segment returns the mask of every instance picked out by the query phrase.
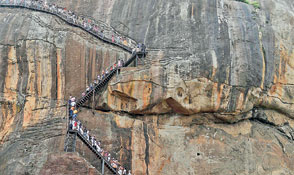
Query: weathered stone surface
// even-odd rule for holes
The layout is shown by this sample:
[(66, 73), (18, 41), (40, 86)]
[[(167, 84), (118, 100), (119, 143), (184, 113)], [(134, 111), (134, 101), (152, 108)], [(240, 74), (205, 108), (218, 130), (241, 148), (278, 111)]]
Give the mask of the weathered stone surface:
[(48, 117), (43, 119), (37, 123), (33, 125), (27, 126), (26, 128), (22, 128), (22, 119), (19, 115), (14, 117), (14, 122), (12, 126), (13, 131), (5, 137), (5, 140), (3, 140), (0, 149), (0, 170), (1, 174), (39, 174), (40, 170), (47, 159), (47, 156), (53, 152), (63, 151), (64, 127), (65, 127), (64, 122), (57, 114), (56, 117)]
[[(292, 0), (258, 0), (262, 9), (259, 10), (250, 5), (232, 0), (191, 0), (155, 1), (91, 0), (86, 2), (77, 0), (74, 4), (70, 1), (50, 1), (89, 17), (106, 22), (125, 35), (147, 45), (149, 50), (148, 57), (137, 67), (123, 68), (119, 77), (114, 77), (107, 87), (96, 98), (95, 104), (88, 103), (88, 108), (93, 106), (98, 110), (109, 111), (104, 113), (86, 108), (82, 109), (79, 117), (85, 124), (102, 142), (105, 148), (118, 158), (126, 167), (132, 169), (135, 174), (294, 174), (293, 159), (294, 95), (294, 32), (294, 5)], [(55, 157), (64, 160), (64, 169), (56, 169), (56, 173), (62, 172), (67, 173), (69, 163), (80, 158), (65, 155), (57, 156), (63, 149), (65, 126), (65, 100), (70, 94), (79, 96), (87, 84), (103, 69), (119, 58), (128, 58), (129, 54), (120, 49), (101, 42), (80, 29), (69, 26), (57, 18), (46, 14), (27, 10), (0, 8), (0, 143), (0, 172), (10, 174), (54, 172), (56, 166), (54, 163)], [(80, 155), (93, 164), (97, 163), (89, 151), (79, 142)], [(87, 166), (80, 173), (93, 171), (82, 161), (76, 166)]]
[[(213, 118), (212, 114), (206, 114), (189, 116), (167, 115), (155, 116), (157, 115), (144, 116), (133, 118), (123, 114), (99, 113), (95, 112), (95, 116), (91, 111), (83, 108), (80, 114), (80, 119), (91, 131), (99, 140), (102, 140), (102, 144), (106, 150), (111, 150), (111, 155), (115, 155), (127, 168), (131, 167), (133, 171), (136, 175), (145, 174), (268, 174), (269, 172), (273, 174), (293, 174), (294, 168), (292, 162), (294, 161), (293, 150), (293, 139), (287, 134), (287, 128), (290, 128), (289, 124), (285, 124), (280, 116), (280, 126), (273, 125), (272, 119), (258, 120), (258, 115), (269, 115), (274, 113), (271, 111), (262, 112), (257, 110), (251, 120), (245, 120), (233, 124), (221, 123), (217, 124), (208, 118)], [(293, 128), (293, 120), (291, 120), (291, 127)]]
[[(1, 27), (2, 32), (0, 37), (1, 49), (1, 76), (0, 83), (1, 101), (3, 105), (1, 105), (3, 117), (1, 118), (5, 129), (1, 131), (0, 138), (2, 141), (4, 133), (8, 133), (13, 122), (13, 116), (20, 112), (23, 117), (23, 127), (34, 124), (46, 116), (48, 110), (57, 108), (65, 104), (64, 99), (71, 94), (76, 96), (80, 96), (82, 91), (101, 71), (110, 65), (119, 58), (126, 58), (127, 54), (120, 49), (109, 46), (101, 42), (79, 29), (70, 27), (56, 18), (49, 15), (35, 12), (31, 13), (29, 10), (9, 9), (2, 8), (1, 13), (0, 20), (5, 22)], [(15, 10), (20, 12), (15, 14)], [(15, 30), (8, 30), (10, 28)]]
[(68, 154), (54, 155), (54, 154), (49, 156), (43, 168), (40, 173), (40, 174), (47, 175), (70, 175), (74, 174), (89, 175), (101, 175), (98, 171), (85, 160), (79, 156), (75, 155), (76, 154), (66, 153)]
[(48, 156), (52, 153), (56, 153), (63, 152), (66, 124), (66, 103), (65, 99), (71, 94), (76, 96), (80, 96), (82, 91), (101, 71), (107, 67), (118, 58), (126, 58), (128, 53), (119, 48), (105, 44), (80, 29), (71, 27), (57, 18), (47, 14), (18, 9), (1, 8), (0, 13), (0, 19), (1, 23), (0, 28), (0, 141), (1, 145), (0, 150), (0, 172), (3, 174), (19, 174), (23, 173), (35, 174), (39, 173)]
[[(235, 113), (242, 113), (250, 110), (254, 105), (269, 108), (281, 109), (291, 117), (294, 111), (293, 100), (293, 65), (293, 46), (292, 34), (285, 38), (281, 33), (286, 34), (294, 27), (290, 22), (293, 16), (289, 11), (288, 7), (282, 8), (283, 4), (287, 3), (293, 6), (293, 2), (283, 1), (261, 1), (261, 10), (257, 10), (248, 4), (232, 1), (196, 1), (192, 3), (169, 1), (163, 4), (157, 1), (145, 3), (145, 5), (156, 7), (153, 11), (145, 11), (147, 17), (142, 19), (143, 24), (138, 26), (126, 21), (125, 15), (118, 15), (113, 9), (112, 17), (117, 16), (122, 17), (117, 21), (123, 21), (132, 29), (129, 34), (134, 36), (138, 40), (144, 41), (150, 48), (148, 67), (139, 67), (132, 72), (126, 69), (127, 75), (122, 77), (122, 83), (110, 86), (100, 105), (108, 104), (111, 109), (120, 111), (122, 107), (130, 112), (139, 113), (153, 113), (159, 109), (160, 113), (167, 113), (171, 111), (182, 114), (192, 114), (202, 112)], [(131, 6), (139, 6), (140, 1), (129, 3), (118, 2), (113, 6), (115, 10), (117, 4), (127, 10)], [(141, 34), (136, 33), (146, 26), (142, 25), (148, 24), (148, 30)], [(282, 21), (277, 13), (283, 13), (287, 20)], [(173, 26), (180, 26), (184, 29), (178, 28), (173, 30)], [(280, 6), (279, 10), (269, 7)], [(124, 106), (125, 101), (129, 103), (129, 107)], [(151, 48), (160, 49), (160, 51), (156, 51)], [(112, 22), (115, 27), (116, 20)], [(187, 6), (188, 10), (182, 8)], [(117, 27), (121, 30), (125, 29)]]

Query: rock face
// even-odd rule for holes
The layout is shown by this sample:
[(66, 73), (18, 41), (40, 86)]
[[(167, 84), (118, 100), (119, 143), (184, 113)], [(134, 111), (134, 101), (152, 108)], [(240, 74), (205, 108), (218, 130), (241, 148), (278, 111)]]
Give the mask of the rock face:
[(49, 156), (47, 161), (40, 173), (41, 174), (47, 175), (56, 174), (64, 174), (62, 175), (69, 174), (67, 175), (76, 174), (95, 175), (101, 175), (97, 170), (86, 161), (79, 156), (70, 154), (71, 153), (66, 153), (68, 154), (58, 155), (51, 155)]
[(0, 29), (0, 83), (0, 138), (1, 148), (0, 172), (7, 174), (39, 174), (41, 168), (46, 161), (48, 156), (59, 152), (63, 152), (66, 124), (66, 103), (65, 99), (71, 94), (76, 96), (80, 96), (82, 91), (101, 71), (107, 67), (118, 58), (125, 58), (129, 54), (120, 49), (101, 42), (80, 29), (71, 27), (56, 17), (47, 14), (21, 9), (17, 9), (1, 8), (0, 15), (1, 26)]
[[(150, 174), (294, 174), (294, 47), (294, 14), (294, 2), (290, 0), (259, 0), (261, 9), (256, 9), (251, 5), (231, 0), (191, 0), (155, 1), (91, 0), (86, 3), (82, 1), (49, 1), (94, 19), (104, 21), (126, 36), (145, 43), (148, 48), (148, 57), (139, 61), (139, 67), (122, 68), (120, 76), (113, 78), (106, 88), (95, 97), (95, 103), (89, 102), (88, 107), (80, 110), (79, 117), (83, 122), (121, 162), (136, 175)], [(81, 157), (84, 157), (95, 166), (95, 161), (84, 147), (80, 146), (80, 157), (74, 155), (62, 154), (65, 135), (66, 117), (65, 106), (68, 95), (79, 96), (85, 87), (102, 70), (119, 58), (127, 59), (130, 55), (121, 49), (104, 43), (82, 30), (68, 25), (56, 17), (47, 14), (21, 9), (1, 8), (0, 13), (0, 151), (0, 171), (4, 174), (68, 174), (77, 171), (81, 174), (96, 173)], [(58, 169), (56, 159), (63, 160), (63, 166)], [(73, 170), (69, 164), (74, 164)]]
[(281, 131), (276, 127), (270, 124), (266, 124), (257, 120), (246, 120), (233, 124), (218, 124), (208, 121), (212, 114), (190, 116), (164, 115), (157, 116), (153, 115), (141, 117), (131, 118), (128, 115), (103, 113), (93, 113), (83, 108), (80, 118), (86, 126), (93, 128), (92, 133), (102, 139), (102, 143), (108, 150), (112, 150), (110, 155), (117, 155), (126, 167), (132, 167), (134, 174), (270, 174), (293, 174), (293, 137), (286, 136), (285, 132)]

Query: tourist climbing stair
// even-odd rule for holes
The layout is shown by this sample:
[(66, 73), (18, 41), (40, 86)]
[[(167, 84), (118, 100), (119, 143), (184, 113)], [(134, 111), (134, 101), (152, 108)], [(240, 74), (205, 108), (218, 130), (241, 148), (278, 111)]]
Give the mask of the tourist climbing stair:
[[(104, 86), (109, 82), (114, 75), (118, 72), (120, 68), (129, 66), (132, 62), (136, 60), (136, 64), (139, 57), (145, 57), (146, 52), (141, 50), (136, 52), (131, 48), (137, 46), (136, 42), (129, 40), (129, 42), (117, 32), (113, 30), (109, 27), (104, 27), (104, 29), (107, 28), (108, 35), (107, 37), (107, 33), (103, 33), (102, 26), (100, 31), (94, 20), (91, 20), (83, 18), (82, 17), (83, 21), (79, 21), (80, 18), (74, 13), (63, 8), (57, 6), (53, 4), (49, 4), (44, 1), (17, 0), (0, 0), (0, 7), (19, 8), (24, 8), (36, 11), (44, 12), (58, 17), (67, 23), (71, 25), (79, 28), (87, 32), (101, 40), (109, 44), (117, 46), (132, 54), (132, 55), (129, 59), (122, 63), (121, 67), (115, 67), (100, 81), (81, 98), (77, 100), (75, 107), (79, 108), (96, 93), (99, 93)], [(74, 129), (70, 126), (70, 122), (68, 122), (68, 127), (65, 142), (64, 151), (69, 152), (76, 152), (76, 143), (78, 137), (97, 157), (97, 158), (101, 160), (101, 171), (102, 175), (106, 174), (105, 173), (105, 166), (113, 174), (123, 174), (119, 170), (119, 168), (114, 168), (111, 164), (107, 158), (100, 153), (94, 148), (92, 143), (78, 130)], [(111, 34), (111, 38), (109, 37)]]

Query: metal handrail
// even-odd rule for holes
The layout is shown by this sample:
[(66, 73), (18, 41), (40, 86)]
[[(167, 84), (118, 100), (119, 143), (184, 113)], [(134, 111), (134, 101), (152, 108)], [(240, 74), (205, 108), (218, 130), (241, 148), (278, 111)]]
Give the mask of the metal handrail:
[[(5, 3), (6, 2), (11, 2), (8, 0), (0, 0), (0, 6), (3, 7), (11, 7), (24, 8), (37, 11), (48, 13), (58, 17), (67, 23), (76, 27), (78, 27), (96, 37), (105, 42), (119, 47), (131, 53), (132, 51), (131, 47), (129, 47), (120, 43), (114, 42), (111, 41), (113, 40), (103, 36), (103, 37), (98, 34), (99, 33), (92, 30), (89, 30), (83, 27), (82, 24), (76, 23), (75, 24), (73, 19), (68, 19), (66, 15), (61, 13), (58, 13), (58, 10), (54, 10), (50, 11), (50, 9), (47, 9), (39, 3), (39, 1), (14, 0), (15, 4)], [(118, 174), (118, 169), (113, 168), (108, 160), (103, 156), (96, 150), (94, 148), (88, 140), (78, 131), (74, 130), (70, 130), (68, 126), (67, 125), (68, 132), (71, 133), (77, 133), (78, 137), (101, 159), (105, 162), (107, 167), (113, 172), (115, 172), (115, 174)], [(105, 78), (92, 89), (83, 97), (77, 102), (77, 107), (78, 107), (83, 103), (82, 101), (89, 97), (96, 92), (104, 85), (106, 84), (119, 68), (120, 67), (116, 67), (116, 68), (109, 72), (109, 74), (105, 76)], [(137, 56), (137, 55), (141, 53), (136, 53), (131, 56), (125, 63), (122, 67), (127, 67)], [(30, 2), (29, 6), (27, 6), (26, 2)], [(117, 31), (113, 31), (111, 32), (118, 33)], [(66, 111), (67, 109), (68, 111), (68, 105), (67, 107)], [(68, 121), (67, 119), (67, 123), (69, 123)], [(15, 3), (18, 2), (20, 3)], [(133, 41), (132, 39), (131, 42)]]
[(73, 133), (77, 133), (78, 136), (89, 148), (90, 146), (90, 150), (96, 154), (99, 158), (104, 160), (104, 161), (112, 172), (116, 172), (114, 173), (118, 174), (118, 171), (114, 168), (112, 167), (110, 162), (96, 150), (95, 149), (87, 139), (77, 130), (70, 130), (69, 128), (68, 132)]
[[(78, 23), (73, 23), (75, 22), (71, 19), (68, 19), (65, 14), (60, 13), (59, 14), (57, 9), (52, 11), (49, 9), (47, 9), (39, 4), (40, 5), (38, 8), (38, 3), (35, 8), (35, 4), (31, 3), (32, 1), (28, 1), (30, 4), (28, 5), (25, 3), (28, 2), (23, 0), (19, 3), (13, 4), (11, 4), (9, 0), (9, 3), (4, 3), (8, 1), (6, 0), (5, 0), (3, 4), (3, 0), (0, 0), (0, 6), (5, 7), (9, 7), (24, 8), (37, 11), (45, 12), (58, 17), (69, 24), (82, 29), (83, 30), (98, 38), (103, 41), (108, 43), (119, 47), (129, 52), (130, 53), (132, 52), (132, 48), (127, 46), (120, 43), (112, 42), (112, 39), (110, 39), (104, 36), (105, 37), (100, 36), (99, 33), (95, 33), (95, 31), (91, 30), (89, 30), (85, 28), (77, 22)], [(118, 34), (118, 32), (116, 31), (111, 31), (114, 33)], [(122, 36), (120, 35), (116, 35), (120, 37)], [(38, 2), (38, 1), (36, 2), (37, 4)], [(133, 42), (133, 40), (130, 41)]]
[[(74, 23), (73, 20), (69, 20), (64, 14), (60, 13), (58, 13), (58, 9), (54, 9), (54, 10), (47, 9), (40, 4), (36, 4), (40, 1), (37, 1), (16, 0), (14, 2), (20, 1), (20, 3), (12, 4), (11, 4), (9, 0), (1, 0), (0, 2), (0, 6), (5, 7), (13, 7), (24, 8), (32, 10), (39, 11), (51, 14), (56, 16), (63, 20), (71, 25), (72, 25), (86, 31), (92, 35), (93, 35), (101, 40), (110, 44), (115, 45), (129, 52), (129, 53), (133, 52), (131, 48), (122, 44), (114, 42), (110, 39), (106, 37), (102, 37), (98, 34), (96, 32), (95, 34), (93, 30), (88, 30), (78, 23)], [(105, 78), (92, 89), (83, 97), (79, 100), (78, 100), (77, 104), (78, 108), (81, 105), (80, 102), (85, 99), (90, 97), (94, 90), (97, 92), (100, 87), (105, 83), (113, 76), (115, 71), (119, 68), (115, 68), (117, 69), (112, 70)], [(135, 59), (136, 55), (132, 55), (132, 57), (126, 61), (125, 65), (123, 67), (127, 66)], [(49, 3), (48, 6), (49, 8)]]
[[(77, 100), (76, 106), (79, 107), (85, 102), (85, 100), (89, 99), (93, 94), (94, 92), (98, 92), (99, 89), (103, 87), (102, 86), (106, 84), (115, 73), (119, 69), (121, 69), (117, 67), (111, 71), (96, 85), (91, 89), (81, 98)], [(137, 56), (138, 55), (145, 54), (143, 53), (138, 53), (134, 54), (126, 61), (122, 67), (126, 67), (134, 61)]]

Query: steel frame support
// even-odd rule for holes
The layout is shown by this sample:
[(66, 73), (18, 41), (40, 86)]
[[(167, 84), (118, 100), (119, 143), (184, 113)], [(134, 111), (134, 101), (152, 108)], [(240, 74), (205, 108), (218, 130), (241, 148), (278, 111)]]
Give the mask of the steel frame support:
[(104, 175), (105, 172), (104, 171), (105, 163), (103, 158), (102, 160), (102, 169), (101, 167), (102, 173), (101, 171), (102, 175)]

